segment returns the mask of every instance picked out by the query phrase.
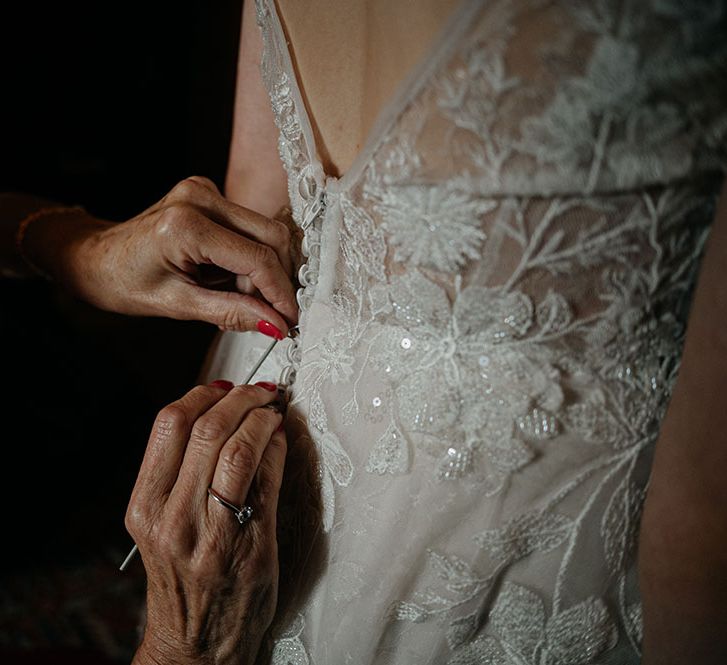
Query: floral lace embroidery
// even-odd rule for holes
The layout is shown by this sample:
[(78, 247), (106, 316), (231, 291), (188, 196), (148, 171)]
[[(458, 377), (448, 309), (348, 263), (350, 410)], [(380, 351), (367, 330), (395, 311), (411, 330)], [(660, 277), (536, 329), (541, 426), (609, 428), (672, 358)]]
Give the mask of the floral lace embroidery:
[[(557, 490), (541, 509), (516, 516), (499, 527), (476, 534), (472, 540), (491, 557), (490, 574), (483, 577), (468, 569), (469, 589), (462, 579), (465, 563), (439, 553), (438, 562), (450, 560), (460, 579), (451, 586), (452, 573), (444, 574), (449, 592), (457, 591), (455, 599), (448, 600), (431, 586), (397, 608), (398, 619), (418, 622), (437, 616), (459, 635), (463, 624), (482, 611), (480, 605), (500, 572), (534, 553), (562, 552), (552, 610), (560, 613), (560, 596), (584, 525), (599, 520), (603, 561), (622, 587), (626, 582), (624, 575), (633, 557), (644, 490), (632, 479), (642, 452), (655, 440), (677, 369), (682, 328), (672, 312), (692, 280), (697, 256), (705, 239), (700, 231), (691, 239), (693, 255), (678, 257), (664, 273), (654, 263), (626, 271), (606, 269), (602, 274), (600, 294), (607, 307), (589, 319), (575, 319), (566, 300), (549, 290), (538, 306), (518, 290), (496, 299), (505, 309), (490, 304), (495, 294), (476, 285), (461, 289), (457, 278), (451, 314), (443, 291), (412, 272), (396, 281), (408, 285), (401, 296), (396, 284), (388, 290), (393, 318), (408, 327), (385, 326), (374, 342), (380, 350), (380, 369), (403, 387), (398, 394), (403, 428), (423, 448), (450, 445), (438, 470), (439, 478), (466, 478), (476, 467), (471, 454), (480, 446), (487, 450), (497, 483), (474, 475), (482, 491), (498, 492), (510, 475), (534, 459), (533, 441), (556, 442), (558, 434), (570, 432), (602, 451), (589, 466)], [(648, 230), (653, 238), (677, 228), (673, 221), (701, 209), (712, 210), (709, 202), (693, 197), (683, 198), (667, 192), (656, 201), (647, 196), (635, 206), (621, 232), (644, 229), (648, 219), (657, 226)], [(638, 643), (640, 629), (633, 605), (623, 600), (619, 617), (632, 641)], [(582, 488), (589, 487), (588, 499), (574, 518), (554, 509)], [(482, 638), (456, 657), (464, 659), (470, 653), (499, 653), (491, 639)], [(564, 400), (566, 386), (589, 385), (588, 397), (582, 401)], [(458, 432), (467, 444), (468, 426), (473, 433), (463, 461), (454, 432)], [(418, 372), (437, 366), (438, 385), (419, 377)], [(661, 299), (670, 304), (658, 315), (644, 303)], [(492, 410), (482, 396), (494, 384)], [(572, 254), (587, 261), (587, 250)], [(439, 322), (430, 331), (421, 323)], [(468, 330), (477, 331), (472, 340), (464, 335)], [(506, 439), (501, 449), (491, 444)], [(413, 350), (404, 362), (401, 354)], [(447, 356), (442, 349), (456, 349)]]
[[(439, 187), (423, 188), (414, 186), (382, 188), (376, 191), (377, 200), (373, 207), (382, 219), (382, 230), (388, 234), (388, 242), (394, 249), (393, 259), (397, 261), (407, 261), (416, 266), (427, 266), (443, 271), (456, 269), (467, 261), (480, 258), (479, 248), (486, 237), (479, 224), (480, 217), (495, 207), (495, 203), (472, 197), (470, 193), (456, 190), (446, 185)], [(419, 221), (416, 225), (411, 223), (412, 218)]]
[(542, 601), (536, 594), (524, 587), (507, 581), (490, 614), (490, 622), (496, 637), (480, 637), (455, 651), (448, 665), (474, 665), (485, 662), (489, 665), (504, 665), (511, 663), (526, 665), (586, 665), (592, 662), (605, 651), (614, 646), (617, 640), (617, 630), (602, 600), (595, 598), (590, 598), (547, 619)]
[[(462, 288), (460, 279), (455, 279), (455, 299), (451, 307), (445, 291), (413, 270), (389, 285), (389, 306), (382, 305), (380, 313), (389, 315), (386, 324), (372, 324), (370, 332), (372, 343), (378, 347), (372, 362), (394, 382), (400, 422), (405, 432), (420, 434), (421, 444), (434, 451), (440, 441), (438, 477), (444, 478), (460, 477), (470, 469), (474, 452), (482, 448), (491, 458), (497, 478), (486, 481), (488, 487), (499, 487), (502, 475), (520, 468), (531, 459), (532, 454), (523, 439), (529, 437), (548, 438), (557, 432), (556, 422), (547, 415), (561, 404), (562, 396), (557, 380), (557, 372), (538, 349), (529, 359), (518, 346), (517, 351), (506, 342), (520, 339), (534, 323), (534, 308), (529, 298), (520, 291), (502, 299), (496, 290), (478, 286)], [(433, 375), (441, 378), (435, 385), (431, 380)], [(461, 432), (459, 437), (453, 437), (452, 430)]]
[[(667, 0), (637, 3), (514, 2), (483, 9), (479, 22), (384, 137), (359, 181), (334, 196), (340, 216), (336, 265), (320, 263), (326, 196), (319, 164), (309, 163), (288, 76), (265, 2), (257, 0), (264, 41), (263, 71), (280, 131), (280, 153), (287, 170), (294, 217), (306, 232), (299, 301), (304, 312), (316, 301), (315, 286), (322, 271), (335, 271), (331, 302), (318, 301), (333, 321), (317, 339), (291, 351), (291, 366), (305, 372), (306, 386), (296, 399), (306, 404), (311, 436), (319, 453), (324, 532), (336, 534), (336, 488), (352, 488), (357, 473), (347, 441), (363, 427), (372, 433), (360, 472), (376, 483), (404, 482), (414, 468), (446, 485), (475, 488), (482, 497), (505, 496), (524, 473), (568, 444), (588, 461), (541, 496), (540, 503), (517, 510), (453, 547), (471, 555), (429, 550), (430, 585), (422, 579), (410, 599), (395, 602), (392, 617), (415, 625), (434, 620), (443, 625), (452, 663), (591, 663), (610, 651), (620, 637), (638, 654), (641, 612), (629, 578), (645, 485), (644, 459), (657, 434), (676, 376), (689, 298), (713, 210), (716, 183), (707, 174), (724, 167), (727, 114), (713, 102), (724, 79), (727, 47), (715, 26), (727, 16), (723, 1), (698, 10)], [(531, 79), (526, 68), (512, 71), (512, 44), (530, 9), (560, 26), (560, 39), (531, 47), (542, 66)], [(602, 563), (609, 577), (608, 594), (571, 599), (573, 568), (584, 555)], [(496, 584), (516, 563), (529, 559), (550, 561), (555, 567), (552, 592), (539, 593), (509, 579)], [(305, 663), (302, 616), (286, 646), (303, 655), (275, 662)], [(598, 545), (581, 551), (594, 527)], [(702, 86), (710, 95), (692, 94)]]

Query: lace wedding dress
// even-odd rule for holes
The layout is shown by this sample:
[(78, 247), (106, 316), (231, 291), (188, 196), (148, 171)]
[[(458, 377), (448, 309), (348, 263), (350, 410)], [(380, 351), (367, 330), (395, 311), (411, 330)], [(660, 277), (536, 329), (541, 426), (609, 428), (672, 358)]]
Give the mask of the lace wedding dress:
[[(639, 662), (640, 618), (634, 551), (652, 451), (677, 372), (688, 305), (725, 164), (727, 77), (726, 3), (722, 0), (595, 0), (465, 1), (381, 115), (358, 158), (342, 179), (325, 176), (273, 0), (258, 0), (258, 20), (265, 40), (262, 70), (280, 132), (280, 154), (288, 174), (292, 215), (302, 230), (305, 261), (299, 272), (300, 336), (281, 343), (256, 378), (278, 379), (290, 389), (288, 495), (281, 513), (281, 606), (269, 655), (275, 665), (412, 664), (574, 665)], [(225, 334), (215, 348), (209, 375), (242, 379), (268, 341), (255, 334)]]

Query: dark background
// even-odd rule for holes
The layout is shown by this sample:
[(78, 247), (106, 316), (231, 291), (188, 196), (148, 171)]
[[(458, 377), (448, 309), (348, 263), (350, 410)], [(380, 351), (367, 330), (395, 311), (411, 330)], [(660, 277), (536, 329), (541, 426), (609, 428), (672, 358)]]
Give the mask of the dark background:
[[(0, 659), (3, 663), (128, 662), (135, 640), (144, 581), (139, 560), (125, 575), (115, 570), (132, 543), (123, 526), (124, 512), (153, 417), (160, 408), (193, 385), (214, 330), (205, 324), (122, 317), (97, 311), (71, 299), (42, 280), (20, 282), (0, 281), (0, 336), (3, 373), (0, 504), (2, 512), (3, 559), (0, 571)], [(100, 217), (121, 222), (153, 204), (183, 177), (205, 174), (222, 187), (229, 145), (241, 2), (215, 2), (30, 3), (1, 11), (0, 42), (0, 191), (21, 191), (84, 207)]]

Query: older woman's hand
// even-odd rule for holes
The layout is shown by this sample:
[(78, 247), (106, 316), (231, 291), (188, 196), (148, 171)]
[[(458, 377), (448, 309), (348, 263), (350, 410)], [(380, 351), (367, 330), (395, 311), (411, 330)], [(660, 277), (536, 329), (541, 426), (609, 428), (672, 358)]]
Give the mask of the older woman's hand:
[[(200, 177), (191, 177), (179, 183), (160, 201), (134, 218), (119, 224), (102, 222), (81, 211), (54, 220), (52, 213), (29, 225), (24, 242), (25, 254), (38, 266), (66, 285), (70, 291), (100, 308), (122, 313), (208, 321), (225, 330), (243, 331), (259, 327), (259, 321), (269, 322), (284, 335), (290, 322), (297, 321), (297, 307), (292, 279), (293, 267), (288, 226), (283, 222), (265, 217), (226, 200), (210, 180)], [(265, 332), (277, 335), (268, 325)]]
[[(197, 386), (181, 399), (161, 410), (156, 420), (126, 515), (126, 525), (137, 544), (148, 576), (147, 621), (144, 637), (133, 662), (140, 665), (253, 663), (263, 635), (271, 623), (277, 601), (278, 565), (276, 530), (276, 511), (286, 455), (286, 442), (280, 412), (268, 407), (278, 398), (273, 384), (233, 387), (227, 382), (218, 381), (209, 386)], [(252, 506), (252, 519), (241, 525), (233, 512), (207, 494), (210, 487), (232, 504)]]

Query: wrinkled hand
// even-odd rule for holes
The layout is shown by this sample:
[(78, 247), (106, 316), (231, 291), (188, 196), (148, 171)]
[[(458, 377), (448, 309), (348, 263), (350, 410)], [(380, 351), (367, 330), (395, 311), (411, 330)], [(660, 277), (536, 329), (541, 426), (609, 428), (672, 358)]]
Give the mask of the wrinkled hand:
[[(286, 454), (285, 433), (277, 430), (283, 420), (277, 410), (261, 408), (275, 400), (278, 394), (257, 386), (238, 386), (231, 389), (218, 383), (197, 387), (158, 414), (127, 512), (126, 526), (137, 544), (147, 572), (147, 622), (144, 638), (133, 662), (139, 665), (231, 664), (254, 663), (262, 637), (272, 620), (277, 600), (278, 571), (276, 513)], [(207, 496), (209, 486), (234, 505), (250, 505), (254, 512), (249, 522), (241, 526), (232, 512)]]
[[(46, 220), (30, 227), (26, 242), (34, 243), (29, 252), (39, 263), (80, 297), (103, 309), (129, 314), (200, 320), (212, 323), (224, 330), (253, 330), (261, 319), (270, 322), (284, 334), (297, 319), (297, 306), (291, 277), (293, 272), (289, 228), (285, 223), (265, 217), (226, 200), (211, 181), (201, 177), (191, 177), (179, 183), (159, 202), (134, 218), (119, 224), (104, 223), (81, 215), (74, 228), (71, 220)], [(79, 239), (71, 243), (74, 232)]]

